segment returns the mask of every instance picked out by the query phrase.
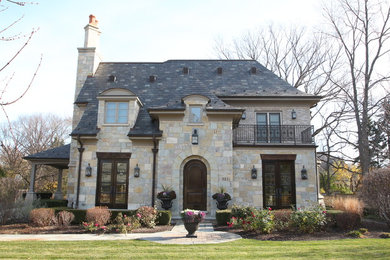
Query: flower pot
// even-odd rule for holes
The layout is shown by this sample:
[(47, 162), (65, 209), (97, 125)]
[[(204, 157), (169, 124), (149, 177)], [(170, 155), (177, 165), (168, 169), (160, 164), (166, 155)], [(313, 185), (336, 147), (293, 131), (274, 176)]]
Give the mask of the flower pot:
[(172, 199), (170, 198), (163, 198), (159, 199), (161, 200), (161, 207), (166, 210), (169, 210), (172, 206)]
[(199, 222), (192, 222), (186, 223), (184, 220), (184, 224), (185, 228), (188, 232), (188, 235), (187, 233), (186, 237), (191, 238), (196, 238), (195, 232), (198, 230), (199, 226)]
[(228, 205), (228, 200), (224, 200), (226, 199), (222, 200), (217, 200), (217, 207), (220, 211), (221, 210), (227, 209)]

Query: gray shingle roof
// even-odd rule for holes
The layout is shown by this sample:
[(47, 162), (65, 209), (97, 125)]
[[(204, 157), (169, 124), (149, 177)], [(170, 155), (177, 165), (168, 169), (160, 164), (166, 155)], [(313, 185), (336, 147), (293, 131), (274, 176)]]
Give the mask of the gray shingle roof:
[(61, 146), (55, 148), (44, 151), (30, 155), (29, 155), (23, 158), (27, 160), (42, 159), (69, 159), (70, 153), (70, 144), (65, 145)]
[[(135, 63), (101, 62), (93, 78), (88, 76), (75, 103), (89, 103), (77, 127), (73, 130), (72, 135), (94, 135), (98, 133), (97, 124), (97, 108), (98, 104), (97, 95), (105, 90), (112, 88), (122, 88), (127, 89), (135, 93), (144, 105), (140, 110), (135, 126), (130, 130), (129, 135), (145, 134), (149, 135), (162, 133), (158, 130), (158, 124), (154, 122), (147, 111), (149, 109), (183, 109), (182, 97), (192, 94), (198, 94), (206, 96), (210, 99), (207, 109), (235, 109), (224, 103), (218, 96), (271, 97), (277, 96), (294, 97), (315, 97), (309, 94), (302, 92), (293, 87), (257, 62), (252, 60), (170, 60), (160, 63)], [(116, 75), (117, 81), (113, 82), (108, 81), (109, 75)], [(157, 80), (153, 82), (148, 81), (151, 75), (157, 76)], [(183, 74), (183, 67), (189, 68), (189, 74)], [(222, 67), (222, 74), (217, 73), (217, 67)], [(251, 73), (251, 67), (256, 67), (256, 74)]]

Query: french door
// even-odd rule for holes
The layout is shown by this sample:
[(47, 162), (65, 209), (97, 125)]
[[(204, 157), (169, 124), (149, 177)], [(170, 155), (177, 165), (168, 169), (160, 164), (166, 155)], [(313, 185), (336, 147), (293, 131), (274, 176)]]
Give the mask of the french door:
[(110, 208), (121, 209), (127, 209), (129, 172), (128, 171), (128, 159), (100, 159), (99, 162), (98, 183), (97, 188), (97, 200), (96, 204), (100, 206), (106, 206)]
[(266, 143), (280, 143), (281, 141), (280, 128), (281, 122), (280, 117), (280, 113), (257, 113), (256, 116), (257, 138), (257, 142)]
[(271, 207), (272, 209), (289, 208), (296, 205), (295, 186), (295, 176), (294, 161), (267, 160), (263, 160), (263, 203), (264, 207)]

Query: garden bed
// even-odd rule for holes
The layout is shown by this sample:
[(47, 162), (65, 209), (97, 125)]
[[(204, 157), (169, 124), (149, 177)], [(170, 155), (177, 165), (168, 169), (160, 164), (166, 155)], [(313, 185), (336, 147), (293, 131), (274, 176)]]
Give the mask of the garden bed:
[[(245, 231), (239, 228), (230, 228), (226, 226), (218, 226), (214, 225), (214, 231), (223, 231), (237, 234), (244, 238), (251, 239), (267, 241), (299, 241), (322, 240), (352, 239), (347, 235), (347, 231), (335, 228), (327, 228), (325, 231), (317, 232), (311, 234), (301, 233), (294, 231), (274, 231), (270, 234), (262, 234), (257, 232), (249, 231)], [(380, 238), (380, 235), (384, 232), (390, 232), (390, 230), (385, 223), (376, 221), (366, 220), (364, 219), (361, 226), (368, 229), (368, 233), (364, 234), (363, 238)]]
[[(73, 225), (66, 227), (50, 226), (42, 227), (38, 227), (32, 226), (28, 224), (12, 224), (8, 225), (0, 225), (0, 234), (76, 234), (91, 233), (85, 230), (82, 226), (78, 225)], [(162, 225), (160, 226), (156, 226), (153, 228), (144, 228), (144, 227), (133, 230), (132, 233), (152, 233), (166, 231), (170, 231), (174, 225)]]

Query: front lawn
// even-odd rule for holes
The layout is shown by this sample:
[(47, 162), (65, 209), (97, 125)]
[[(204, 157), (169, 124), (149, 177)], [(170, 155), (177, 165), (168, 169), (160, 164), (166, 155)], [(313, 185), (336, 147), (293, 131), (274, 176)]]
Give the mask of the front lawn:
[(390, 255), (390, 239), (353, 239), (322, 241), (284, 241), (280, 242), (270, 241), (260, 241), (248, 239), (242, 239), (237, 241), (228, 243), (203, 245), (163, 245), (151, 242), (145, 241), (130, 240), (126, 241), (86, 241), (64, 242), (28, 241), (6, 242), (0, 242), (0, 258), (19, 259), (93, 259), (99, 258), (112, 259), (232, 259), (289, 258), (325, 259), (370, 259), (377, 258), (388, 259)]

